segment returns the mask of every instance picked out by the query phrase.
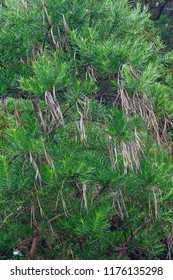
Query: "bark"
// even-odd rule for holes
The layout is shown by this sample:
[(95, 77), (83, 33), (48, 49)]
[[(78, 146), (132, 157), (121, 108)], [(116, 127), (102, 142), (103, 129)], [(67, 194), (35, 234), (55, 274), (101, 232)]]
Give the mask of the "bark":
[(34, 233), (33, 239), (32, 242), (31, 248), (29, 252), (28, 259), (31, 260), (35, 260), (36, 258), (37, 253), (38, 249), (40, 234), (37, 228)]

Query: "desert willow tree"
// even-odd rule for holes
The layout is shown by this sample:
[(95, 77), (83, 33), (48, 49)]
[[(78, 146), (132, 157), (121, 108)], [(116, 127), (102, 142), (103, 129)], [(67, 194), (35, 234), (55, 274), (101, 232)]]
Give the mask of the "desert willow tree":
[(1, 94), (0, 123), (0, 253), (0, 259), (16, 258), (14, 252), (21, 258), (38, 259), (171, 259), (172, 237), (172, 185), (173, 178), (172, 149), (172, 125), (173, 113), (171, 64), (173, 60), (173, 53), (162, 54), (162, 44), (146, 11), (138, 7), (133, 9), (126, 1), (110, 0), (104, 1), (88, 0), (84, 1), (74, 0), (20, 1), (6, 1), (7, 8), (0, 9), (0, 90)]

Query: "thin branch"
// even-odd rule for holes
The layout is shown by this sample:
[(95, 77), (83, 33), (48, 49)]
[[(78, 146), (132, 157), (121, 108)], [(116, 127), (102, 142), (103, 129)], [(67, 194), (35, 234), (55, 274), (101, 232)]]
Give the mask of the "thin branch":
[(162, 3), (159, 8), (158, 10), (158, 14), (156, 16), (151, 18), (154, 22), (155, 21), (159, 20), (161, 16), (165, 6), (165, 3)]
[(127, 240), (122, 246), (119, 254), (118, 259), (121, 259), (124, 255), (126, 252), (127, 247), (129, 243), (134, 237), (136, 235), (145, 227), (150, 223), (152, 222), (152, 218), (151, 218), (144, 223), (144, 224), (139, 227), (131, 234)]
[(13, 213), (15, 212), (12, 212), (8, 215), (7, 215), (1, 223), (0, 229), (1, 228), (2, 228), (4, 224), (7, 220), (8, 219), (15, 214)]
[(97, 192), (97, 193), (92, 200), (93, 202), (100, 197), (101, 194), (107, 186), (105, 185), (101, 187), (102, 186), (98, 185)]

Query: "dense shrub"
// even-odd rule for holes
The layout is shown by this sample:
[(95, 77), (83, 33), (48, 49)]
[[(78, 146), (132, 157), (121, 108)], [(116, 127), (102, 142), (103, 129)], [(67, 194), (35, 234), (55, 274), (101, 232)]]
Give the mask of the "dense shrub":
[(173, 108), (171, 82), (172, 84), (171, 64), (173, 60), (173, 52), (161, 56), (162, 44), (145, 9), (142, 13), (140, 6), (132, 10), (127, 1), (95, 0), (81, 1), (75, 0), (20, 1), (6, 1), (7, 8), (2, 8), (0, 12), (1, 29), (0, 34), (0, 73), (1, 77), (0, 84), (1, 99), (0, 120), (0, 212), (1, 218), (0, 259), (15, 258), (13, 250), (19, 249), (19, 258), (56, 259), (160, 259), (171, 258), (172, 232), (172, 174), (173, 170), (172, 157), (172, 128)]

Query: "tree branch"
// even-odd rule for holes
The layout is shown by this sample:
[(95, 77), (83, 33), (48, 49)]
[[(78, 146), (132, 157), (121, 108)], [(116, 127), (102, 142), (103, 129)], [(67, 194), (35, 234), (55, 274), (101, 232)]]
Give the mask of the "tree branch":
[(127, 240), (122, 246), (119, 254), (118, 259), (121, 259), (124, 255), (126, 251), (127, 247), (129, 243), (134, 237), (136, 235), (146, 226), (150, 223), (152, 222), (152, 218), (148, 220), (144, 223), (144, 224), (139, 227), (131, 234)]
[(152, 17), (152, 20), (155, 21), (159, 20), (164, 9), (165, 5), (165, 3), (162, 3), (159, 8), (157, 15), (154, 17)]

